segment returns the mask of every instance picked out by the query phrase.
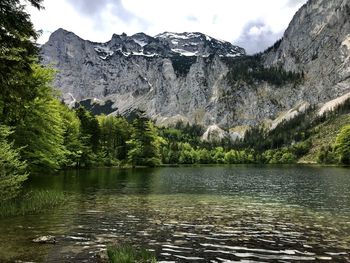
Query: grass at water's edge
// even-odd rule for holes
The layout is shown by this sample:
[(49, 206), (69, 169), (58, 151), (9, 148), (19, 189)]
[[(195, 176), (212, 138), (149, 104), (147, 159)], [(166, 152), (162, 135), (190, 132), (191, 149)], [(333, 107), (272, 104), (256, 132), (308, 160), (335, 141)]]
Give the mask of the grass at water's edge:
[(112, 246), (107, 248), (107, 252), (108, 258), (110, 263), (132, 263), (136, 262), (141, 263), (156, 263), (157, 261), (155, 256), (154, 253), (145, 249), (136, 249), (131, 246), (127, 245), (122, 245), (120, 246)]
[(14, 199), (9, 200), (5, 201), (0, 201), (0, 218), (16, 216), (20, 216), (37, 213), (52, 209), (58, 206), (63, 204), (67, 199), (64, 193), (59, 191), (53, 190), (33, 190), (35, 191), (28, 192)]

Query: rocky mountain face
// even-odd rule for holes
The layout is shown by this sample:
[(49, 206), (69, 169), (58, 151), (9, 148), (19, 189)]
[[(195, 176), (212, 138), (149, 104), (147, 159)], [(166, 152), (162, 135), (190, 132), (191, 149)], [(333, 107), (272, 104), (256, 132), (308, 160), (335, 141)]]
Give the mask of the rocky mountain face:
[[(245, 131), (247, 126), (263, 122), (272, 125), (273, 120), (280, 119), (283, 114), (289, 112), (293, 109), (306, 108), (299, 106), (321, 104), (350, 92), (350, 9), (349, 0), (311, 0), (297, 12), (281, 40), (268, 50), (256, 57), (262, 68), (254, 75), (255, 68), (248, 65), (245, 74), (252, 75), (251, 81), (239, 77), (241, 68), (240, 63), (244, 63), (246, 56), (244, 49), (199, 33), (174, 33), (166, 32), (153, 37), (140, 33), (130, 36), (124, 35), (113, 35), (111, 40), (105, 43), (96, 43), (81, 39), (73, 33), (60, 29), (53, 33), (48, 41), (41, 49), (42, 63), (52, 65), (59, 70), (55, 80), (55, 86), (62, 91), (63, 97), (68, 104), (87, 99), (95, 100), (102, 104), (106, 101), (111, 101), (113, 114), (127, 114), (137, 108), (145, 110), (147, 114), (161, 124), (173, 123), (179, 120), (211, 126), (215, 125), (226, 130), (230, 129), (236, 135)], [(276, 72), (285, 72), (284, 77), (293, 72), (299, 73), (303, 80), (297, 81), (286, 81), (279, 85), (270, 80)], [(263, 73), (263, 78), (257, 78)], [(275, 70), (265, 71), (270, 68)]]
[(279, 65), (289, 71), (305, 72), (306, 76), (305, 84), (299, 87), (298, 96), (298, 100), (302, 100), (307, 101), (313, 104), (326, 101), (342, 95), (350, 91), (350, 0), (334, 0), (330, 1), (322, 0), (309, 0), (296, 14), (284, 34), (282, 41), (270, 49), (265, 56), (265, 65), (269, 67)]

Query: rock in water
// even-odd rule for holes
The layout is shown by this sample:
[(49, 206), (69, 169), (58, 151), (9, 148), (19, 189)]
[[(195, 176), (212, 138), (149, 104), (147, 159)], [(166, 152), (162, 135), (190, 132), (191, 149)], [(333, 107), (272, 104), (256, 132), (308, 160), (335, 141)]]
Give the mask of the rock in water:
[(36, 238), (31, 241), (35, 243), (48, 244), (56, 244), (57, 242), (55, 236), (48, 235), (46, 236), (41, 236)]

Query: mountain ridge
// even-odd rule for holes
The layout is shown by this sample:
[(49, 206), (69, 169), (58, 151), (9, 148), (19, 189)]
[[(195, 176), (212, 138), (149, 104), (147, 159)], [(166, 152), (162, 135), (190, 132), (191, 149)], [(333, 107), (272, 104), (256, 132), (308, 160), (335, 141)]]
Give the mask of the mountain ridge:
[[(184, 56), (200, 56), (207, 57), (216, 54), (221, 57), (233, 57), (247, 55), (244, 49), (238, 46), (236, 46), (227, 41), (217, 39), (199, 32), (185, 32), (181, 33), (167, 32), (160, 33), (153, 37), (141, 32), (129, 36), (123, 32), (121, 35), (113, 34), (111, 39), (105, 42), (97, 42), (83, 39), (73, 32), (60, 28), (51, 34), (50, 38), (47, 43), (54, 40), (51, 38), (59, 38), (65, 35), (70, 35), (77, 38), (82, 41), (86, 41), (96, 46), (96, 48), (100, 47), (103, 49), (95, 51), (103, 53), (104, 48), (108, 47), (108, 49), (113, 48), (117, 51), (121, 51), (126, 56), (133, 55), (156, 56), (162, 56), (166, 57), (179, 55)], [(153, 53), (149, 51), (153, 49), (158, 49), (162, 48), (171, 50), (160, 50), (160, 53)], [(146, 53), (142, 53), (144, 49), (146, 49)], [(199, 47), (197, 46), (203, 44)]]
[(319, 105), (350, 92), (350, 27), (348, 18), (350, 7), (346, 0), (336, 0), (331, 2), (324, 0), (316, 1), (310, 0), (295, 15), (281, 40), (265, 52), (254, 56), (246, 56), (244, 49), (223, 41), (217, 40), (198, 32), (175, 33), (165, 32), (153, 37), (138, 33), (131, 36), (114, 34), (111, 40), (105, 43), (98, 43), (84, 40), (66, 31), (60, 30), (52, 35), (41, 51), (43, 64), (54, 64), (59, 71), (54, 83), (62, 92), (67, 103), (72, 102), (72, 97), (78, 101), (90, 98), (113, 102), (114, 114), (126, 114), (136, 108), (143, 110), (160, 124), (169, 124), (180, 120), (207, 126), (216, 125), (225, 129), (255, 125), (263, 122), (269, 125), (295, 107), (302, 104)]

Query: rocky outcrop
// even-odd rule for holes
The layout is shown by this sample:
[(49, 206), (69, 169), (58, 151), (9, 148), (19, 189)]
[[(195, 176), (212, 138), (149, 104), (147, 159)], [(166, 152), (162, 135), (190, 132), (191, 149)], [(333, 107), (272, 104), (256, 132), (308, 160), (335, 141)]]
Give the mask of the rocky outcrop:
[(225, 139), (228, 139), (229, 137), (229, 136), (228, 132), (225, 131), (216, 125), (215, 124), (210, 126), (209, 126), (203, 135), (201, 139), (204, 141), (215, 141), (219, 142)]
[(227, 61), (238, 60), (246, 55), (244, 49), (199, 33), (174, 33), (166, 32), (153, 37), (140, 33), (130, 36), (124, 35), (113, 35), (112, 39), (105, 43), (96, 43), (81, 39), (73, 33), (60, 29), (53, 33), (41, 50), (43, 64), (52, 64), (58, 71), (55, 81), (56, 87), (61, 90), (66, 103), (71, 105), (78, 101), (95, 98), (99, 100), (113, 102), (112, 113), (128, 114), (136, 108), (143, 110), (160, 124), (168, 124), (181, 120), (186, 122), (203, 124), (207, 126), (214, 125), (227, 130), (237, 126), (244, 127), (262, 122), (272, 124), (283, 118), (283, 112), (287, 113), (301, 105), (311, 105), (320, 104), (350, 92), (350, 27), (349, 23), (350, 9), (348, 0), (310, 0), (295, 15), (282, 39), (261, 56), (262, 62), (265, 67), (281, 68), (287, 71), (300, 73), (303, 77), (303, 81), (297, 83), (289, 82), (280, 85), (258, 80), (251, 82), (239, 80), (233, 82), (228, 79), (228, 73), (233, 71)]

